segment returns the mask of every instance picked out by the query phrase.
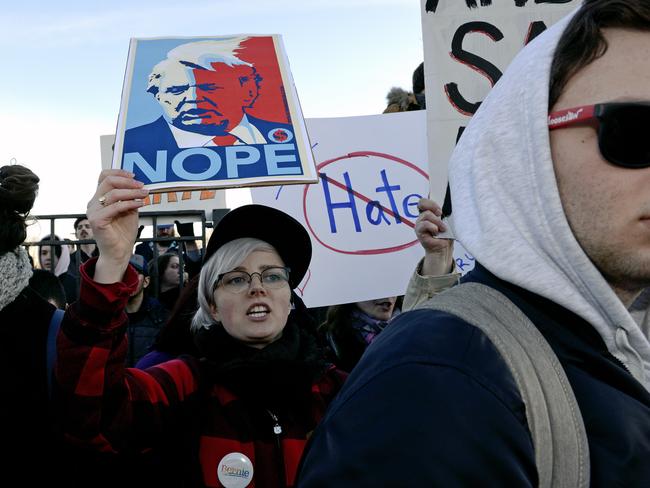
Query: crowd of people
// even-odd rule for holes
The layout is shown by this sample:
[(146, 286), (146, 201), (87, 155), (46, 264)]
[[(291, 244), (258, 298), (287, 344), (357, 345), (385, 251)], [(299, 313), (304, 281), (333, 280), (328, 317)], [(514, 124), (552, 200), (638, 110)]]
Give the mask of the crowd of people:
[[(139, 212), (149, 191), (130, 172), (104, 169), (84, 215), (73, 224), (79, 248), (72, 250), (54, 234), (40, 240), (36, 270), (25, 248), (27, 218), (38, 192), (39, 177), (21, 165), (0, 166), (0, 336), (3, 386), (8, 394), (0, 409), (9, 449), (3, 458), (7, 477), (31, 486), (63, 482), (68, 486), (344, 487), (397, 486), (649, 486), (650, 474), (650, 342), (647, 323), (650, 280), (650, 208), (647, 195), (650, 153), (642, 133), (650, 119), (650, 69), (646, 61), (650, 44), (650, 6), (640, 0), (585, 0), (580, 9), (554, 25), (523, 49), (488, 96), (461, 137), (449, 164), (454, 234), (477, 260), (475, 269), (462, 278), (453, 261), (453, 240), (437, 237), (448, 230), (441, 206), (429, 199), (419, 200), (415, 233), (424, 253), (403, 295), (331, 306), (321, 324), (295, 291), (310, 266), (312, 251), (309, 233), (297, 220), (275, 208), (247, 204), (224, 215), (203, 249), (188, 240), (176, 243), (173, 225), (158, 225), (155, 238), (134, 246), (140, 235)], [(422, 66), (414, 74), (414, 92), (401, 100), (389, 95), (390, 111), (424, 108)], [(194, 235), (190, 224), (175, 223), (182, 238)]]

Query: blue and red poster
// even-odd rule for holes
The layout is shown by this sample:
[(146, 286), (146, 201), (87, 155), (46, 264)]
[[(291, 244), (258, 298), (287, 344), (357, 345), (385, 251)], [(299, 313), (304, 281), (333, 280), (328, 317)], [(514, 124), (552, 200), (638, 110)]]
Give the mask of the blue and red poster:
[(316, 182), (316, 170), (302, 114), (280, 37), (276, 35), (262, 36), (239, 36), (223, 37), (131, 39), (112, 164), (113, 168), (122, 168), (133, 172), (150, 190), (201, 189)]

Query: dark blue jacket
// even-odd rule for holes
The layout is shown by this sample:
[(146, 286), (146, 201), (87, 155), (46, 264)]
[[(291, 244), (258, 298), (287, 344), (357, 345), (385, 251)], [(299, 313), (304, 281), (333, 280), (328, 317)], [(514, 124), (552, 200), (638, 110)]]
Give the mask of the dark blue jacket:
[(168, 317), (169, 311), (157, 300), (151, 297), (145, 296), (139, 310), (133, 313), (127, 313), (129, 323), (127, 328), (128, 348), (126, 363), (127, 367), (133, 367), (143, 356), (149, 352)]
[[(537, 474), (531, 436), (527, 426), (524, 405), (512, 376), (503, 360), (487, 337), (476, 328), (449, 314), (427, 310), (417, 310), (400, 315), (369, 347), (315, 433), (305, 453), (298, 485), (303, 488), (326, 487), (402, 487), (412, 486), (469, 487), (477, 486), (516, 487), (537, 486)], [(500, 280), (479, 265), (465, 280), (480, 282), (503, 292), (530, 318), (553, 348), (565, 370), (574, 391), (584, 419), (590, 450), (592, 487), (650, 487), (650, 395), (608, 351), (600, 336), (586, 321), (555, 303)]]

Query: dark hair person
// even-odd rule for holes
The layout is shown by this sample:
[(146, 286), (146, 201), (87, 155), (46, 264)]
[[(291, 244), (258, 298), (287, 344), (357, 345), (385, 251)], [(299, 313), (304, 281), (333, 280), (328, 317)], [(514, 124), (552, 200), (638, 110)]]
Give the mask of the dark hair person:
[(191, 330), (191, 322), (198, 308), (198, 303), (197, 299), (199, 275), (196, 275), (188, 281), (187, 285), (183, 289), (171, 312), (169, 317), (158, 334), (149, 352), (142, 357), (134, 366), (139, 369), (144, 369), (169, 360), (183, 354), (197, 355), (198, 351), (194, 342), (194, 336)]
[[(157, 270), (156, 280), (154, 281), (156, 288), (154, 296), (170, 311), (174, 308), (182, 290), (181, 286), (180, 261), (178, 253), (174, 252), (168, 252), (158, 256), (157, 262), (153, 261), (149, 263), (148, 270), (150, 276), (154, 276)], [(183, 283), (186, 284), (189, 276), (185, 270), (183, 273)]]
[(345, 371), (352, 371), (366, 349), (390, 322), (394, 315), (398, 297), (388, 297), (378, 299), (330, 306), (327, 311), (326, 320), (319, 328), (329, 349), (332, 360), (339, 368)]
[(39, 241), (38, 252), (39, 262), (40, 268), (52, 272), (60, 281), (64, 288), (66, 299), (66, 303), (69, 304), (76, 300), (78, 295), (78, 285), (77, 281), (68, 271), (70, 260), (70, 252), (67, 245), (63, 244), (49, 244), (52, 242), (61, 241), (59, 236), (54, 234), (45, 236)]
[[(4, 397), (0, 403), (0, 423), (2, 427), (2, 439), (5, 447), (1, 463), (3, 476), (9, 479), (19, 479), (21, 485), (44, 485), (57, 479), (55, 456), (59, 449), (52, 431), (47, 389), (46, 346), (49, 325), (55, 308), (28, 286), (32, 271), (27, 251), (21, 245), (26, 239), (27, 217), (34, 203), (38, 190), (39, 178), (29, 169), (20, 165), (0, 166), (0, 380)], [(34, 460), (38, 460), (38, 469), (34, 469)]]
[[(136, 284), (136, 273), (129, 265), (130, 251), (137, 234), (138, 210), (148, 192), (127, 171), (105, 170), (87, 210), (101, 255), (81, 266), (82, 283), (80, 301), (68, 309), (58, 344), (57, 377), (60, 381), (67, 436), (99, 449), (133, 453), (159, 447), (177, 452), (168, 458), (181, 474), (181, 482), (199, 486), (231, 486), (282, 487), (293, 486), (298, 464), (308, 437), (343, 382), (346, 375), (325, 362), (296, 295), (292, 291), (305, 275), (311, 258), (311, 242), (306, 230), (294, 219), (278, 210), (258, 205), (243, 206), (229, 213), (219, 222), (207, 246), (197, 290), (199, 307), (191, 322), (198, 354), (170, 360), (143, 371), (124, 367), (125, 300)], [(99, 377), (106, 379), (99, 384), (94, 379)]]

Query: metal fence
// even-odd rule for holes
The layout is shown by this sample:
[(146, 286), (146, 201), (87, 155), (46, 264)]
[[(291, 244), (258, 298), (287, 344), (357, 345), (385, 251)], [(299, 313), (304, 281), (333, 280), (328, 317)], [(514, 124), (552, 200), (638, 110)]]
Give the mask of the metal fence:
[[(213, 228), (229, 209), (215, 209), (212, 214), (212, 221), (208, 221), (204, 211), (175, 211), (139, 212), (139, 221), (141, 226), (152, 226), (153, 237), (137, 237), (135, 244), (153, 242), (154, 244), (174, 241), (179, 243), (179, 251), (184, 250), (183, 242), (200, 242), (199, 251), (202, 260), (207, 241), (207, 230)], [(157, 237), (155, 229), (160, 224), (172, 224), (175, 220), (184, 223), (192, 222), (200, 224), (201, 229), (198, 235), (190, 236)], [(33, 247), (54, 246), (75, 245), (75, 251), (70, 253), (77, 256), (77, 263), (81, 263), (81, 252), (80, 245), (94, 243), (94, 240), (82, 239), (66, 239), (61, 238), (44, 241), (27, 241), (22, 244), (29, 249)], [(49, 236), (62, 235), (62, 225), (56, 223), (65, 220), (73, 220), (86, 215), (82, 214), (55, 214), (47, 215), (30, 216), (40, 223), (49, 222)], [(153, 245), (153, 272), (151, 276), (151, 290), (157, 290), (158, 271), (157, 266), (159, 251), (157, 245)], [(184, 285), (185, 256), (183, 252), (179, 252), (180, 276), (180, 287)], [(54, 272), (54, 260), (50, 261), (50, 271)], [(65, 234), (69, 233), (71, 229), (66, 229)], [(75, 276), (79, 281), (79, 276), (77, 272)]]

